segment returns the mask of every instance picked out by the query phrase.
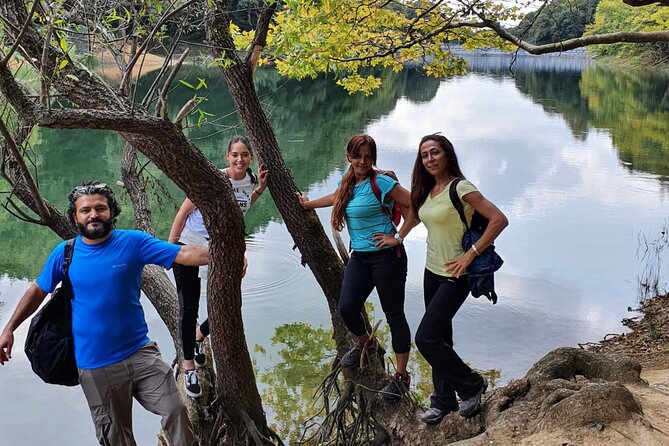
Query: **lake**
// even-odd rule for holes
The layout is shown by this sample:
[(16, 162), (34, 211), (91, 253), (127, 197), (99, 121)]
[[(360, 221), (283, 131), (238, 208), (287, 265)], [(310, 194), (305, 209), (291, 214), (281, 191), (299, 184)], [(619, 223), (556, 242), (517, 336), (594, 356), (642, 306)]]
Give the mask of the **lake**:
[[(454, 321), (456, 349), (464, 359), (479, 369), (501, 371), (500, 384), (522, 376), (534, 362), (555, 347), (600, 340), (607, 334), (623, 332), (620, 319), (635, 315), (627, 310), (638, 302), (637, 284), (644, 264), (638, 258), (643, 238), (654, 239), (669, 216), (669, 77), (647, 73), (628, 75), (608, 71), (584, 59), (550, 58), (519, 60), (510, 73), (508, 57), (476, 57), (469, 75), (438, 80), (427, 78), (414, 71), (383, 73), (383, 86), (374, 96), (349, 95), (327, 79), (289, 81), (266, 69), (257, 74), (257, 90), (273, 124), (286, 161), (299, 187), (313, 198), (334, 191), (345, 166), (345, 143), (352, 134), (365, 131), (377, 140), (379, 167), (394, 170), (402, 184), (408, 187), (419, 140), (426, 133), (441, 132), (453, 142), (464, 174), (509, 217), (510, 224), (495, 243), (506, 263), (495, 277), (499, 301), (493, 308), (487, 300), (469, 298)], [(268, 416), (288, 440), (301, 419), (314, 411), (310, 400), (333, 355), (328, 333), (330, 317), (323, 294), (296, 251), (269, 194), (265, 194), (247, 215), (249, 273), (242, 283), (245, 326)], [(94, 445), (94, 428), (81, 389), (44, 385), (30, 370), (22, 348), (27, 327), (26, 323), (17, 331), (13, 363), (0, 369), (0, 427), (5, 445)], [(94, 178), (114, 185), (119, 178), (120, 138), (108, 132), (40, 130), (31, 140), (43, 195), (64, 210), (68, 191), (83, 180)], [(0, 325), (4, 327), (16, 304), (58, 240), (49, 230), (20, 222), (2, 210), (0, 224)], [(183, 73), (183, 79), (197, 85), (197, 76), (208, 80), (204, 110), (215, 115), (209, 124), (198, 127), (193, 117), (186, 133), (215, 164), (223, 166), (227, 138), (244, 131), (234, 117), (234, 109), (217, 72), (194, 66)], [(406, 311), (413, 334), (423, 313), (422, 289), (426, 231), (419, 225), (405, 241), (409, 260)], [(158, 234), (165, 239), (182, 192), (166, 181), (172, 200), (151, 184)], [(138, 445), (154, 444), (159, 420), (137, 405), (134, 415)], [(144, 300), (151, 337), (158, 341), (168, 362), (172, 360), (173, 346), (154, 309)], [(181, 85), (170, 99), (172, 116), (194, 93)], [(130, 227), (130, 204), (125, 197), (120, 227)], [(374, 319), (383, 318), (377, 297), (370, 298)], [(317, 211), (329, 234), (329, 209)], [(139, 83), (142, 90), (152, 82), (149, 75)], [(157, 180), (165, 180), (159, 171), (148, 169)], [(416, 378), (421, 374), (416, 361), (412, 361)]]

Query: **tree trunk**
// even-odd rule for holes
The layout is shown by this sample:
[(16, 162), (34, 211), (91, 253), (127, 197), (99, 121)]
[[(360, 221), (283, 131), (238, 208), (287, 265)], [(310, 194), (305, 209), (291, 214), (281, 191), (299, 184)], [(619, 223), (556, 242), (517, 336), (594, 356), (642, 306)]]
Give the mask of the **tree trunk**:
[(350, 346), (350, 336), (337, 310), (337, 305), (344, 271), (343, 264), (333, 248), (315, 212), (303, 210), (294, 193), (298, 191), (292, 176), (283, 159), (273, 130), (263, 110), (253, 83), (251, 69), (242, 61), (234, 50), (234, 43), (229, 32), (229, 20), (226, 10), (227, 2), (215, 1), (205, 16), (207, 38), (216, 59), (221, 58), (221, 54), (216, 52), (216, 48), (225, 48), (224, 59), (231, 62), (220, 68), (240, 117), (247, 131), (250, 142), (259, 155), (259, 161), (269, 168), (268, 186), (274, 201), (292, 237), (302, 256), (302, 263), (309, 266), (325, 295), (331, 315), (338, 354), (343, 354)]

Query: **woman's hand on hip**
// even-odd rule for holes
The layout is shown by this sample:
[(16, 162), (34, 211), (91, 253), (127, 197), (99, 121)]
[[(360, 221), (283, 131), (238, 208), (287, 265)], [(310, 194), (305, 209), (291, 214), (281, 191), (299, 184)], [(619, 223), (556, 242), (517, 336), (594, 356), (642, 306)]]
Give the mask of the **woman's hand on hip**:
[(451, 274), (458, 279), (462, 275), (467, 273), (467, 269), (468, 265), (474, 260), (474, 255), (471, 250), (458, 257), (454, 259), (447, 261), (444, 265), (445, 271)]
[(399, 240), (395, 239), (393, 235), (382, 233), (375, 233), (372, 237), (377, 248), (386, 247), (391, 247), (399, 245)]

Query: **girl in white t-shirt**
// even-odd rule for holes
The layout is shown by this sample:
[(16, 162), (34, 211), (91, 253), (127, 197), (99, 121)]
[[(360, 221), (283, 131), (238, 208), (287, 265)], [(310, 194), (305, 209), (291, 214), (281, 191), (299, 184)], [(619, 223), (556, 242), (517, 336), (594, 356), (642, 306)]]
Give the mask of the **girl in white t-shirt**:
[[(199, 268), (179, 265), (173, 267), (180, 307), (179, 327), (184, 358), (185, 382), (186, 393), (192, 397), (198, 397), (202, 394), (196, 367), (203, 367), (206, 363), (203, 340), (210, 333), (207, 319), (196, 329), (201, 289), (201, 281), (199, 275)], [(257, 176), (253, 174), (250, 165), (253, 159), (253, 152), (249, 142), (244, 136), (234, 136), (229, 140), (226, 157), (229, 166), (222, 171), (230, 181), (236, 201), (244, 214), (264, 191), (267, 185), (267, 170), (259, 164)], [(189, 244), (204, 246), (208, 244), (209, 235), (205, 227), (201, 212), (190, 199), (186, 198), (175, 216), (168, 241), (172, 243)], [(244, 273), (246, 269), (246, 259), (244, 259)]]

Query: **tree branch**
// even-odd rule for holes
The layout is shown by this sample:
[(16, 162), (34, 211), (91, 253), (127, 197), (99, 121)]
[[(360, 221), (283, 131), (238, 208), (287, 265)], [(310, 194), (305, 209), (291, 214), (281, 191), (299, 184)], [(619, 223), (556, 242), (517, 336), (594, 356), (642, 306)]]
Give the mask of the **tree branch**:
[(5, 67), (8, 63), (13, 54), (19, 46), (23, 36), (26, 31), (31, 23), (33, 15), (34, 15), (41, 0), (34, 0), (33, 5), (28, 15), (27, 19), (24, 23), (15, 40), (12, 46), (9, 50), (6, 56), (0, 62), (0, 67)]
[(252, 75), (257, 67), (258, 60), (263, 49), (266, 45), (269, 26), (273, 15), (276, 9), (277, 2), (273, 2), (273, 3), (264, 7), (258, 20), (253, 41), (251, 45), (251, 50), (246, 58), (245, 63)]
[(5, 144), (15, 161), (18, 165), (22, 179), (35, 199), (38, 209), (38, 213), (43, 221), (48, 221), (50, 218), (50, 213), (42, 199), (34, 180), (15, 142), (5, 124), (4, 120), (0, 120), (0, 133), (5, 140)]
[(504, 29), (499, 23), (491, 21), (485, 20), (481, 23), (474, 26), (480, 28), (489, 28), (493, 31), (501, 38), (508, 41), (530, 53), (535, 55), (566, 51), (587, 46), (599, 44), (626, 43), (646, 43), (662, 41), (669, 42), (669, 31), (641, 32), (619, 32), (588, 36), (570, 39), (564, 41), (540, 45), (534, 45), (514, 36)]
[(146, 38), (134, 56), (129, 62), (127, 66), (119, 87), (120, 91), (124, 92), (127, 86), (128, 80), (134, 66), (138, 62), (139, 58), (146, 50), (149, 43), (158, 31), (163, 26), (165, 22), (178, 13), (194, 4), (196, 0), (192, 0), (185, 3), (171, 12), (162, 17), (154, 27), (150, 34)]
[(635, 7), (646, 6), (651, 5), (656, 3), (660, 5), (661, 6), (669, 6), (669, 0), (623, 0), (623, 3)]
[(128, 133), (147, 134), (167, 129), (172, 123), (167, 123), (163, 120), (146, 114), (121, 114), (117, 111), (112, 111), (89, 109), (66, 109), (64, 110), (38, 111), (35, 114), (35, 122), (42, 127), (64, 129), (88, 129), (111, 130)]

